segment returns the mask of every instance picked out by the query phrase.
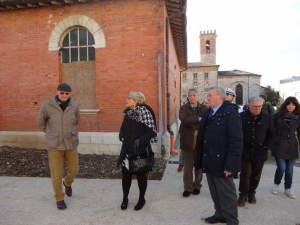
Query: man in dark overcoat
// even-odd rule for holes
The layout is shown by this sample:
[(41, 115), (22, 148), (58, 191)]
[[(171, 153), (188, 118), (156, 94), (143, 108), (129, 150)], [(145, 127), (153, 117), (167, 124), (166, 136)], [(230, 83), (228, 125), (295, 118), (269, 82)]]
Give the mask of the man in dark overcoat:
[(209, 88), (207, 100), (210, 108), (203, 116), (200, 125), (197, 141), (197, 146), (198, 152), (196, 165), (196, 169), (201, 168), (203, 173), (206, 173), (208, 183), (212, 199), (213, 199), (215, 211), (214, 215), (205, 219), (205, 222), (212, 224), (217, 223), (225, 223), (233, 225), (239, 224), (238, 216), (236, 188), (233, 180), (232, 175), (239, 172), (243, 143), (243, 137), (241, 121), (237, 106), (227, 101), (224, 101), (226, 96), (225, 91), (223, 88), (217, 86)]
[(201, 183), (202, 177), (202, 173), (201, 169), (195, 171), (195, 178), (193, 178), (193, 171), (197, 154), (197, 150), (195, 148), (197, 135), (201, 118), (204, 113), (208, 108), (198, 102), (198, 98), (199, 98), (197, 90), (195, 88), (191, 88), (188, 92), (188, 96), (189, 102), (185, 104), (180, 107), (179, 116), (180, 121), (181, 119), (180, 138), (180, 149), (182, 150), (184, 161), (184, 171), (183, 176), (184, 188), (183, 197), (189, 197), (192, 192), (195, 196), (196, 195), (200, 194)]
[(262, 107), (263, 103), (263, 99), (259, 97), (251, 97), (248, 102), (248, 109), (240, 114), (242, 121), (243, 137), (244, 135), (243, 144), (244, 144), (241, 163), (242, 167), (240, 177), (238, 206), (243, 207), (248, 197), (248, 202), (253, 204), (256, 203), (256, 199), (255, 194), (259, 183), (263, 168), (264, 164), (268, 157), (268, 149), (272, 149), (271, 148), (275, 140), (275, 133), (273, 124), (271, 116), (261, 112)]

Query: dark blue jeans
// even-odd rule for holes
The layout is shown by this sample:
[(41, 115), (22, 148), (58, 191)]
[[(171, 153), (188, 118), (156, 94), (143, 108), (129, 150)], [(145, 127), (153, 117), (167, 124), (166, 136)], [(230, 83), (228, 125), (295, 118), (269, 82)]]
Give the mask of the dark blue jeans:
[(277, 166), (276, 173), (275, 171), (274, 183), (278, 185), (280, 184), (284, 173), (285, 175), (284, 180), (285, 180), (284, 184), (284, 188), (286, 189), (290, 189), (292, 185), (293, 173), (293, 168), (295, 163), (295, 159), (285, 159), (275, 158)]

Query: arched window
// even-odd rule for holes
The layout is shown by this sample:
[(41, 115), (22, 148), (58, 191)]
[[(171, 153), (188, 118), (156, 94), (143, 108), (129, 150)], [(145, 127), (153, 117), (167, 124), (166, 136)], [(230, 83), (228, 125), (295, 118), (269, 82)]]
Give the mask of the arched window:
[(95, 45), (95, 41), (93, 36), (87, 29), (81, 28), (78, 27), (69, 31), (64, 38), (62, 44), (62, 54), (61, 59), (62, 63), (71, 63), (75, 61), (95, 61), (95, 48), (91, 45)]
[(243, 105), (243, 89), (241, 84), (238, 84), (235, 89), (236, 96), (235, 100), (237, 105)]
[(210, 51), (210, 41), (208, 39), (206, 42), (206, 52), (209, 53)]

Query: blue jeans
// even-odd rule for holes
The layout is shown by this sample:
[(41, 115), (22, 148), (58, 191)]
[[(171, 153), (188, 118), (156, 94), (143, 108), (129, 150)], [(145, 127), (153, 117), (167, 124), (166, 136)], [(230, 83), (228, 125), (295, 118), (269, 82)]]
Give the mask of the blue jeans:
[(183, 160), (184, 161), (183, 157), (183, 153), (181, 149), (179, 157), (179, 164), (183, 165), (184, 164)]
[(286, 189), (290, 189), (292, 185), (293, 173), (293, 168), (295, 164), (295, 159), (285, 159), (275, 158), (277, 166), (276, 173), (275, 171), (274, 183), (278, 185), (280, 184), (284, 173), (285, 174), (284, 181), (285, 179), (284, 188)]

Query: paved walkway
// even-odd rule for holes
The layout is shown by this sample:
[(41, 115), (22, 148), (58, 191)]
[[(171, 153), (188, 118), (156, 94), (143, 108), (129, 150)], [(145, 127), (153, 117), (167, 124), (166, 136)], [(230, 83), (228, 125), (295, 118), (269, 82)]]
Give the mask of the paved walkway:
[[(177, 173), (177, 164), (168, 164), (164, 175), (162, 181), (149, 181), (146, 196), (147, 203), (141, 211), (133, 211), (138, 198), (138, 189), (136, 180), (134, 180), (131, 189), (128, 208), (124, 211), (120, 210), (120, 206), (122, 197), (121, 180), (95, 179), (76, 179), (73, 188), (73, 196), (64, 198), (69, 208), (61, 211), (57, 209), (54, 200), (50, 178), (31, 178), (9, 177), (0, 177), (0, 225), (15, 225), (19, 224), (30, 225), (40, 224), (45, 225), (59, 224), (68, 225), (89, 225), (94, 224), (107, 225), (118, 224), (169, 225), (181, 224), (192, 225), (199, 225), (204, 224), (204, 218), (211, 216), (214, 212), (213, 206), (205, 175), (202, 182), (203, 186), (200, 195), (187, 198), (182, 197), (183, 188), (182, 177), (182, 173)], [(263, 225), (267, 224), (278, 225), (294, 225), (300, 222), (300, 168), (295, 166), (294, 173), (293, 193), (298, 197), (294, 201), (283, 194), (283, 185), (280, 186), (280, 191), (277, 195), (273, 195), (270, 191), (273, 183), (273, 176), (276, 167), (274, 161), (268, 161), (265, 166), (263, 172), (261, 182), (257, 191), (257, 204), (252, 205), (248, 204), (243, 208), (239, 208), (239, 214), (240, 224), (245, 225)], [(238, 185), (238, 179), (234, 181)]]

